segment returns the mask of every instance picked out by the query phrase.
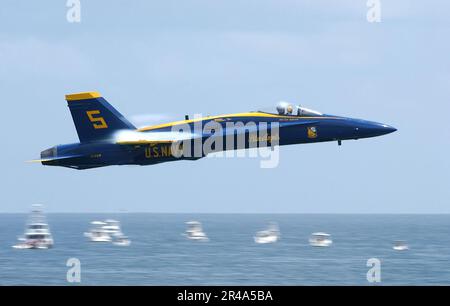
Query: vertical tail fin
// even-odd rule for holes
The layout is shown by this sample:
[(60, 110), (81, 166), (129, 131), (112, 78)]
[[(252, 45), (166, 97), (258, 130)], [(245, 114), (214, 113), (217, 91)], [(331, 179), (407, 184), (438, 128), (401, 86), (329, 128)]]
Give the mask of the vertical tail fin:
[(112, 137), (113, 133), (119, 130), (130, 129), (136, 129), (126, 118), (115, 109), (97, 92), (86, 92), (80, 93), (66, 95), (66, 99), (80, 140), (80, 142), (86, 142), (106, 140)]

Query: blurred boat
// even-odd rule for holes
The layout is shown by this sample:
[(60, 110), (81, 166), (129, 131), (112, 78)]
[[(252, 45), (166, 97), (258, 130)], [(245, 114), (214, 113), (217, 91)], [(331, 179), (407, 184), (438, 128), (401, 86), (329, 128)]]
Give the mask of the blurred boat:
[(280, 234), (279, 229), (276, 223), (270, 223), (268, 229), (257, 232), (254, 238), (255, 243), (262, 244), (270, 243), (274, 243), (278, 241)]
[(22, 243), (18, 244), (11, 246), (15, 249), (31, 249), (34, 247), (30, 244), (25, 243)]
[(393, 248), (394, 250), (399, 251), (404, 251), (409, 250), (409, 246), (407, 245), (405, 241), (398, 240), (400, 241), (395, 241)]
[(13, 248), (18, 249), (47, 249), (53, 247), (54, 241), (44, 214), (42, 209), (42, 205), (36, 205), (38, 204), (32, 206), (32, 210), (23, 236), (18, 239), (21, 242), (13, 246)]
[(127, 236), (123, 235), (118, 235), (114, 237), (113, 244), (119, 246), (129, 246), (131, 243), (130, 239)]
[(184, 234), (188, 239), (192, 240), (207, 241), (209, 240), (207, 236), (203, 231), (201, 223), (197, 221), (188, 221), (187, 223), (186, 221), (187, 229)]
[(108, 219), (103, 222), (105, 223), (102, 227), (102, 228), (105, 232), (111, 236), (118, 236), (123, 235), (121, 228), (120, 221), (115, 220), (111, 219)]
[(92, 221), (91, 223), (92, 227), (89, 231), (84, 233), (84, 236), (88, 238), (93, 242), (111, 242), (116, 245), (127, 246), (131, 244), (131, 242), (128, 237), (123, 234), (121, 227), (120, 222), (116, 220), (109, 219), (104, 221)]
[(95, 242), (111, 242), (112, 238), (108, 232), (103, 227), (107, 225), (107, 223), (106, 222), (98, 221), (92, 221), (91, 223), (92, 227), (89, 231), (84, 233), (84, 236), (90, 239), (90, 241)]
[(326, 233), (320, 232), (315, 232), (317, 233), (312, 233), (310, 238), (309, 239), (309, 243), (311, 246), (318, 247), (328, 247), (333, 243), (330, 235)]

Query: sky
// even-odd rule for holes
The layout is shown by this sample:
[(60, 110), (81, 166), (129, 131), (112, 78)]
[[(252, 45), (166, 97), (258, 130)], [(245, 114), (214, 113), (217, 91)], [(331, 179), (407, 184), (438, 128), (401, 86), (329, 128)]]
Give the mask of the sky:
[[(66, 1), (3, 0), (0, 6), (0, 77), (1, 107), (0, 212), (27, 212), (33, 203), (43, 203), (48, 212), (286, 213), (450, 213), (450, 122), (447, 117), (450, 112), (450, 1), (433, 1), (381, 0), (381, 23), (368, 23), (366, 0), (327, 1), (323, 0), (241, 0), (131, 1), (81, 0), (81, 23), (68, 23)], [(263, 170), (256, 158), (204, 159), (195, 162), (181, 161), (144, 167), (118, 166), (82, 171), (24, 163), (39, 156), (40, 151), (58, 144), (78, 142), (77, 135), (63, 95), (81, 91), (98, 91), (123, 114), (139, 125), (183, 119), (184, 115), (200, 113), (206, 115), (243, 112), (274, 105), (282, 99), (327, 113), (376, 121), (395, 126), (399, 131), (382, 137), (344, 142), (340, 148), (335, 142), (281, 147), (279, 167)]]

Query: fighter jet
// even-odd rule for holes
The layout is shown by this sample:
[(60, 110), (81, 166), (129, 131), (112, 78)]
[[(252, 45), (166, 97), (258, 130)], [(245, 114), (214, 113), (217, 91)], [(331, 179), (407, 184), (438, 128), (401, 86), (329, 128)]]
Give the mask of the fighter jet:
[(84, 92), (65, 95), (79, 138), (79, 143), (58, 145), (41, 152), (41, 159), (35, 161), (47, 166), (61, 166), (80, 170), (115, 165), (151, 165), (159, 163), (180, 160), (197, 160), (213, 152), (232, 150), (280, 146), (286, 145), (335, 141), (341, 146), (342, 140), (353, 140), (384, 135), (397, 131), (394, 127), (385, 124), (363, 120), (325, 114), (300, 106), (285, 102), (281, 102), (273, 109), (213, 116), (190, 118), (186, 116), (183, 120), (145, 127), (137, 128), (112, 106), (97, 92)]

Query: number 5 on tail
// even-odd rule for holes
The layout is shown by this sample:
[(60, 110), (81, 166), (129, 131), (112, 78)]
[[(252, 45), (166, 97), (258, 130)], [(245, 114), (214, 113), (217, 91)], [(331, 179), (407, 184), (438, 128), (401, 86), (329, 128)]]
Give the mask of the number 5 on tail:
[(93, 123), (93, 127), (96, 129), (105, 129), (109, 127), (103, 117), (94, 117), (94, 115), (96, 115), (100, 114), (100, 111), (98, 110), (93, 110), (91, 111), (87, 111), (86, 113), (90, 121), (91, 122)]

